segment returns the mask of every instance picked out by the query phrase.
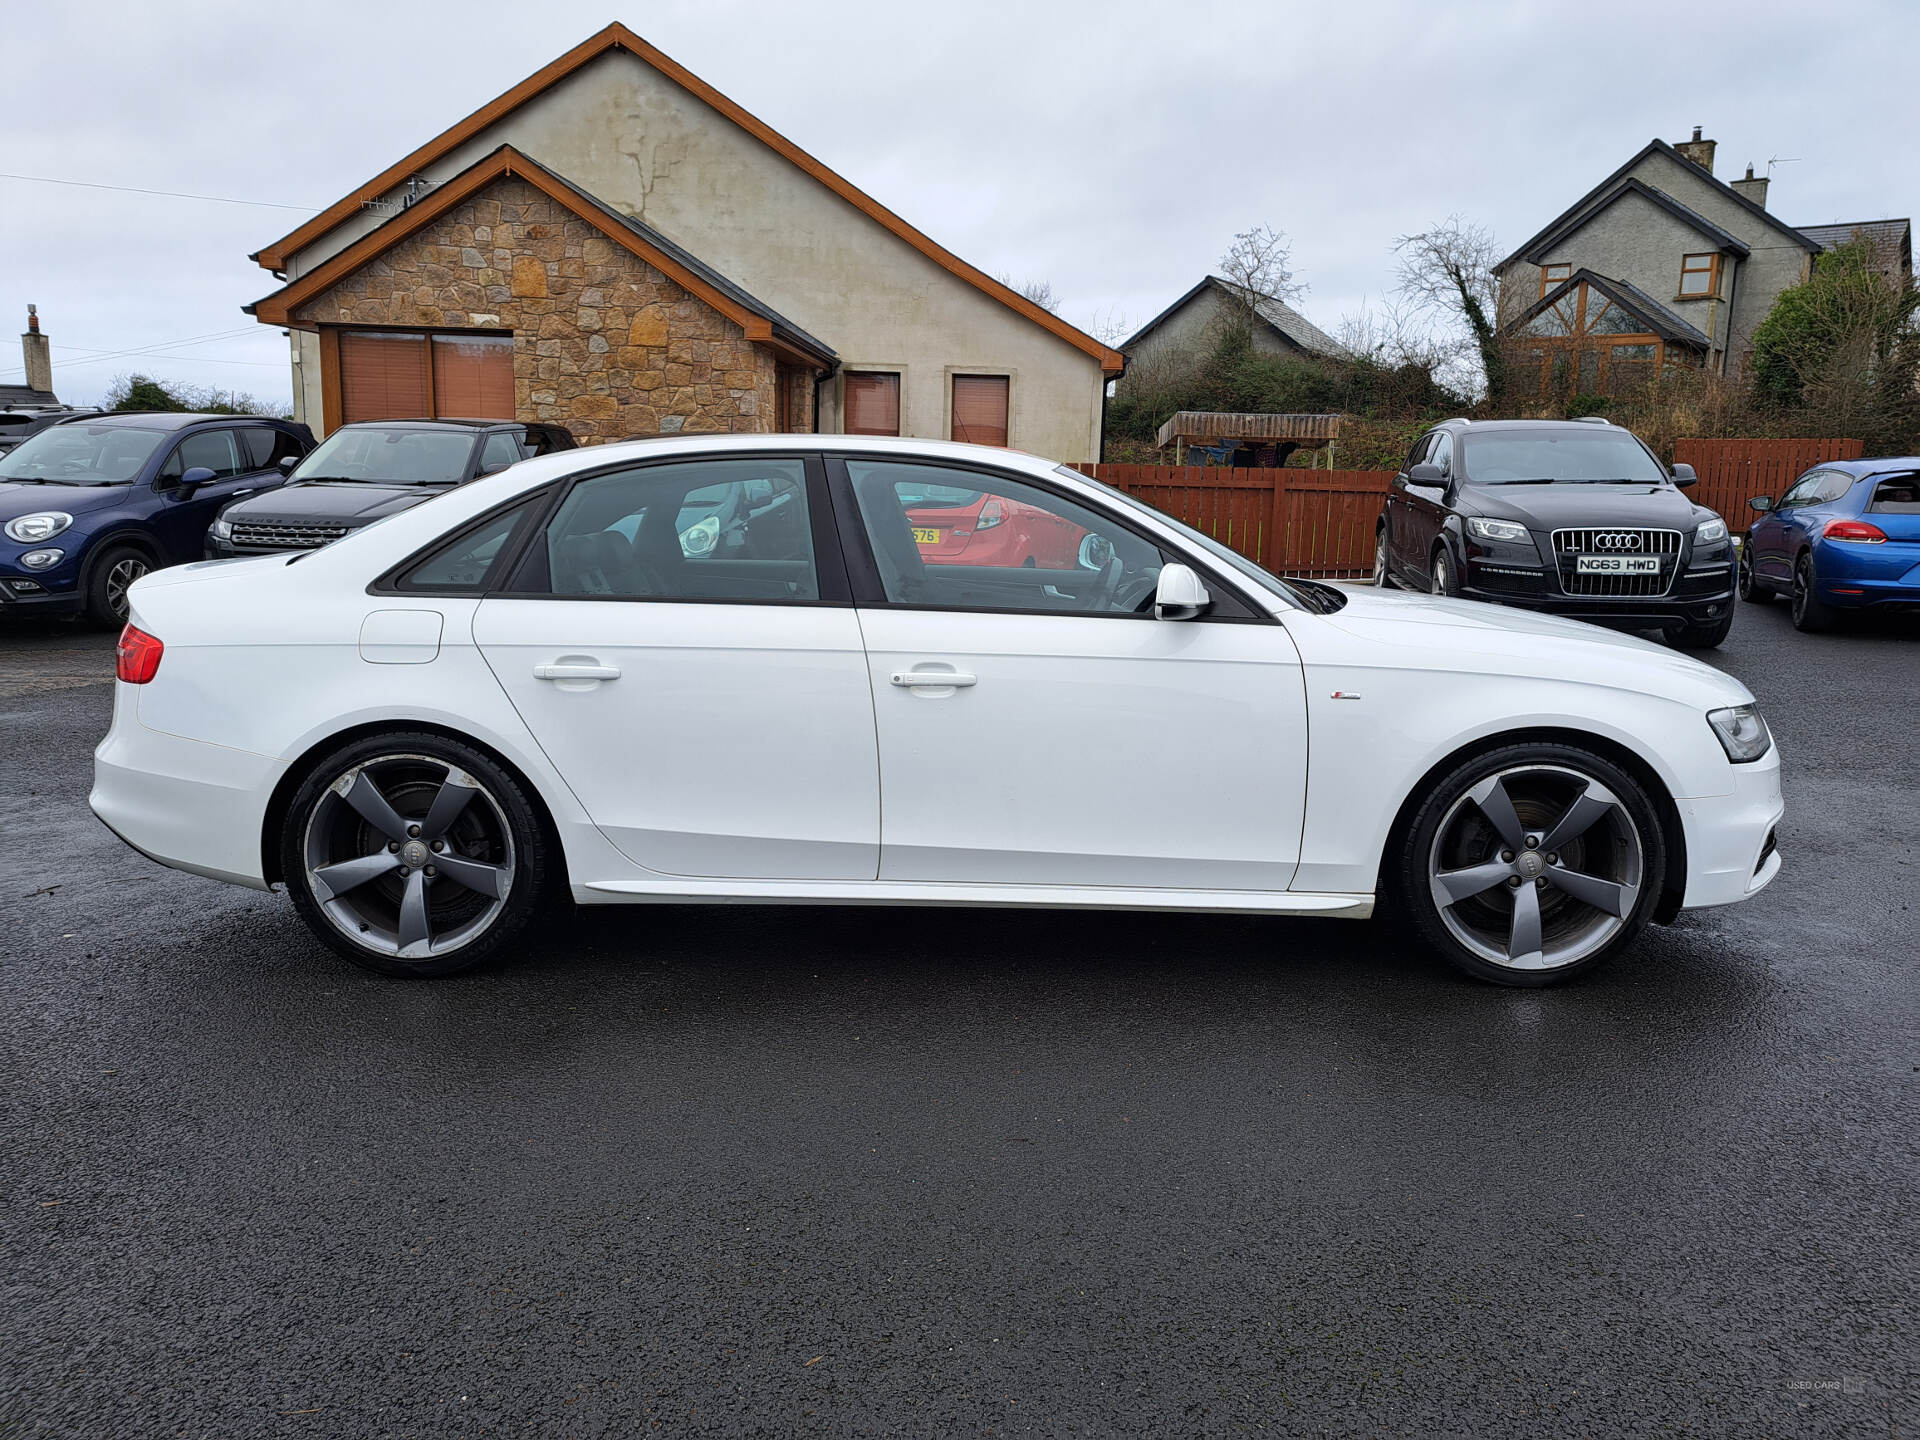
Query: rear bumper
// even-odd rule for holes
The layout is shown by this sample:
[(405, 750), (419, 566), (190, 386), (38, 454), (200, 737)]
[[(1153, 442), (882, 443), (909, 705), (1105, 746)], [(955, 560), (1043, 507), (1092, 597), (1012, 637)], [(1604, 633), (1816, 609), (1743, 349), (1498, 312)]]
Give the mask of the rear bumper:
[(95, 752), (95, 777), (88, 803), (96, 816), (131, 847), (163, 865), (235, 884), (266, 890), (261, 843), (265, 807), (284, 766), (274, 758), (182, 738), (147, 728), (137, 720), (138, 688), (117, 682), (114, 724)]
[(1687, 848), (1687, 882), (1681, 908), (1692, 909), (1734, 903), (1751, 897), (1772, 882), (1781, 867), (1777, 830), (1785, 811), (1780, 788), (1780, 768), (1777, 746), (1757, 763), (1734, 766), (1735, 786), (1728, 795), (1678, 800)]

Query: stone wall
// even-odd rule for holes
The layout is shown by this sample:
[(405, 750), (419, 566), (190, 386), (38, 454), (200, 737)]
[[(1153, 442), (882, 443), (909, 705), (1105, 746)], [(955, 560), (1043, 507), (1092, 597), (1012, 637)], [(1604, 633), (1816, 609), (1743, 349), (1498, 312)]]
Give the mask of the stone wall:
[(517, 419), (558, 421), (584, 443), (678, 431), (757, 433), (775, 429), (777, 363), (771, 351), (747, 340), (741, 328), (595, 228), (523, 181), (508, 177), (475, 196), (353, 273), (295, 312), (303, 322), (512, 331)]

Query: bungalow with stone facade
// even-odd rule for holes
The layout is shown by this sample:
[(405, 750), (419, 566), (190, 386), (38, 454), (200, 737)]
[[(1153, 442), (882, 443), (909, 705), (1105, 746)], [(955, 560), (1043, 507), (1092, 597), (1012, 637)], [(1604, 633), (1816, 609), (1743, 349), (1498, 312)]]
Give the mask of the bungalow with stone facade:
[(1078, 461), (1097, 459), (1105, 383), (1122, 368), (1122, 356), (952, 254), (617, 23), (576, 47), (252, 258), (285, 283), (248, 309), (291, 335), (296, 417), (322, 433), (351, 420), (430, 415), (559, 421), (584, 443), (660, 433), (814, 431), (967, 439)]

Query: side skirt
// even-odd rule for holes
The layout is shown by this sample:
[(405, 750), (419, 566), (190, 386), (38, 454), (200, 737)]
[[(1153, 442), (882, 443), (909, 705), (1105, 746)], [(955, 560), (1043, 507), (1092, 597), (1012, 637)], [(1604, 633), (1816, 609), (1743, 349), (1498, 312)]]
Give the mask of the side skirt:
[(573, 885), (573, 897), (578, 904), (656, 903), (838, 904), (1019, 907), (1290, 914), (1365, 920), (1375, 911), (1373, 894), (1179, 890), (862, 881), (789, 881), (760, 879), (664, 880), (615, 880)]

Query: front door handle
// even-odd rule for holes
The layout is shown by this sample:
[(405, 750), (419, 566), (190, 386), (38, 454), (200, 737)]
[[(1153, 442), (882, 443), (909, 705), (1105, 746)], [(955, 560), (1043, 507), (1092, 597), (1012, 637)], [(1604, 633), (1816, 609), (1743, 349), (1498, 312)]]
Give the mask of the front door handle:
[(890, 678), (893, 685), (908, 688), (959, 688), (970, 687), (978, 683), (974, 674), (952, 671), (914, 670), (893, 672)]
[(536, 678), (555, 681), (590, 681), (613, 680), (620, 677), (622, 671), (616, 666), (587, 662), (565, 661), (535, 665), (532, 672)]

